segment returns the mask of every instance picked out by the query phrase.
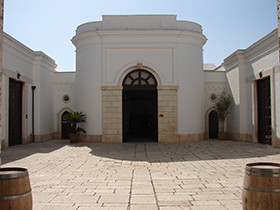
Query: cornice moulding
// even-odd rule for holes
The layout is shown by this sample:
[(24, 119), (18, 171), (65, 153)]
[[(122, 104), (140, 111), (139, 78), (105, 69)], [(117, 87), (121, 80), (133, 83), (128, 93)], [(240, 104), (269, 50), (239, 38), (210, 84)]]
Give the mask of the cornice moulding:
[[(179, 42), (178, 38), (187, 39), (194, 39), (200, 41), (203, 45), (205, 44), (207, 40), (206, 36), (201, 33), (191, 31), (173, 30), (114, 30), (110, 31), (106, 30), (108, 31), (93, 31), (81, 33), (74, 36), (71, 41), (76, 47), (78, 43), (78, 42), (86, 40), (92, 40), (92, 44), (98, 44), (106, 42), (105, 38), (116, 38), (120, 39), (127, 38), (142, 38), (140, 39), (147, 38), (160, 37), (166, 39), (173, 38), (177, 39), (172, 42)], [(156, 40), (152, 40), (153, 43)], [(162, 39), (158, 41), (162, 42)]]
[(3, 33), (3, 42), (22, 52), (24, 53), (28, 53), (30, 57), (34, 58), (34, 51), (29, 48), (14, 38), (8, 34), (4, 32)]

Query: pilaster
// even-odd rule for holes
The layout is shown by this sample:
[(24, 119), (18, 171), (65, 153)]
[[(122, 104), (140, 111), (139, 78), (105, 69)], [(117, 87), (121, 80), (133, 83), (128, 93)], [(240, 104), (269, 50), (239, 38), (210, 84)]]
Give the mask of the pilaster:
[(102, 142), (105, 143), (122, 143), (122, 91), (123, 87), (102, 87), (102, 138)]
[(158, 119), (158, 141), (159, 143), (168, 142), (178, 142), (178, 95), (177, 97), (178, 86), (158, 86)]

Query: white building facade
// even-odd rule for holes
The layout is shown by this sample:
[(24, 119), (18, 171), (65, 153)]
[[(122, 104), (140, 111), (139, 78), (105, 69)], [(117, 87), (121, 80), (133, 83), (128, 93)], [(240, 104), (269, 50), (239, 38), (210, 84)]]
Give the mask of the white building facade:
[[(276, 125), (280, 123), (279, 62), (277, 29), (245, 50), (238, 50), (224, 60), (223, 64), (217, 68), (212, 65), (203, 65), (203, 46), (208, 39), (203, 35), (201, 26), (195, 23), (186, 21), (177, 21), (175, 15), (130, 15), (128, 16), (103, 16), (103, 20), (83, 24), (78, 27), (72, 41), (76, 48), (76, 72), (55, 72), (56, 65), (54, 61), (42, 52), (34, 52), (8, 35), (4, 35), (3, 80), (3, 102), (2, 111), (5, 115), (2, 120), (2, 125), (7, 125), (13, 120), (11, 102), (14, 87), (9, 84), (22, 87), (21, 99), (20, 105), (21, 127), (21, 140), (14, 141), (12, 126), (2, 126), (2, 146), (6, 147), (10, 145), (21, 143), (38, 142), (53, 139), (67, 138), (65, 132), (66, 128), (61, 119), (66, 112), (81, 111), (87, 115), (87, 123), (82, 125), (88, 133), (81, 135), (80, 141), (88, 142), (119, 143), (130, 141), (180, 142), (199, 141), (209, 138), (216, 138), (218, 130), (213, 118), (215, 111), (213, 107), (217, 95), (225, 89), (232, 95), (234, 100), (231, 109), (231, 113), (226, 123), (226, 130), (232, 140), (266, 143), (279, 147), (280, 143), (279, 137), (280, 129)], [(270, 98), (269, 116), (262, 116), (266, 119), (270, 117), (270, 123), (264, 132), (264, 140), (260, 140), (259, 136), (263, 135), (257, 125), (263, 123), (259, 118), (258, 110), (263, 106), (258, 100), (262, 85), (271, 89), (265, 98)]]
[(53, 81), (56, 67), (55, 61), (41, 51), (34, 51), (25, 46), (4, 32), (3, 41), (3, 63), (2, 86), (2, 138), (2, 149), (12, 145), (29, 143), (33, 141), (33, 132), (36, 137), (36, 141), (44, 141), (53, 138), (54, 106)]

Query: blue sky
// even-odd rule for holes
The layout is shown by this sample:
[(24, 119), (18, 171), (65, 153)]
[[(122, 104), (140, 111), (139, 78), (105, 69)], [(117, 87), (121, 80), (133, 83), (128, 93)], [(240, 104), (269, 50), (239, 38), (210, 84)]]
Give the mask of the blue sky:
[(78, 25), (92, 21), (101, 21), (102, 15), (149, 14), (172, 14), (177, 15), (177, 20), (183, 20), (192, 21), (202, 25), (203, 31), (208, 40), (204, 47), (204, 63), (213, 63), (217, 66), (221, 64), (225, 58), (238, 49), (245, 49), (277, 27), (277, 5), (276, 0), (171, 0), (65, 0), (5, 0), (4, 4), (4, 31), (32, 49), (42, 51), (54, 59), (58, 65), (57, 71), (75, 70), (75, 49), (70, 40), (75, 35), (75, 31)]

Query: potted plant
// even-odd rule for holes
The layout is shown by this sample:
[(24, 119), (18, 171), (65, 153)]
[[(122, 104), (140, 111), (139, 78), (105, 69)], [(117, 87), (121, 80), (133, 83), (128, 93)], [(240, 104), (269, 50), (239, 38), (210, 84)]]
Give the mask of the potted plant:
[(78, 123), (86, 123), (86, 115), (81, 112), (75, 112), (73, 113), (67, 113), (63, 118), (63, 123), (69, 123), (70, 125), (68, 132), (69, 138), (71, 143), (77, 143), (79, 139), (79, 135), (81, 132), (86, 133), (86, 131), (82, 128), (77, 126)]
[(217, 114), (217, 119), (219, 122), (219, 131), (218, 136), (220, 140), (224, 140), (228, 138), (227, 133), (224, 132), (224, 123), (228, 114), (230, 113), (229, 110), (230, 106), (232, 102), (232, 98), (230, 94), (227, 94), (226, 90), (224, 90), (221, 92), (222, 93), (218, 95), (217, 100), (214, 105), (215, 110), (216, 108)]

